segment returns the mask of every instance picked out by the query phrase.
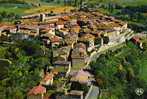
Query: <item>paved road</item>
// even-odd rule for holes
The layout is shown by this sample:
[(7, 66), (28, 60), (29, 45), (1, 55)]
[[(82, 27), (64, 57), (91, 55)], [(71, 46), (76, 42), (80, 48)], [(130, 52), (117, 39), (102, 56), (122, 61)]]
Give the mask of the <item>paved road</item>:
[(84, 98), (87, 99), (97, 99), (99, 94), (99, 88), (95, 86), (91, 86), (91, 87), (86, 97)]

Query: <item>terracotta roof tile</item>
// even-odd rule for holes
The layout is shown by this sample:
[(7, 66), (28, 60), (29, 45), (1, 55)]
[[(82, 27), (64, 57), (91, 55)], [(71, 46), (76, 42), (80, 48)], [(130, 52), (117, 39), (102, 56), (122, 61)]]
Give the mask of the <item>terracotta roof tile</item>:
[(34, 95), (46, 93), (46, 88), (40, 85), (33, 87), (28, 93), (28, 95)]
[(51, 38), (51, 42), (53, 43), (62, 41), (61, 40), (61, 38), (57, 36), (53, 36), (55, 37)]
[(136, 36), (135, 36), (132, 38), (133, 42), (138, 43), (140, 43), (140, 38)]
[(46, 74), (43, 79), (43, 81), (46, 81), (44, 82), (51, 80), (52, 80), (53, 76), (53, 74), (51, 72), (50, 74)]

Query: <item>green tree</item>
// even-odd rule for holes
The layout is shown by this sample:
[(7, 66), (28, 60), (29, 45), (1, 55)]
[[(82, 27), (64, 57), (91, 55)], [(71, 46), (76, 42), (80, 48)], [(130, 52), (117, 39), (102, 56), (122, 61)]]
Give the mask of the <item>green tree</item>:
[[(0, 97), (2, 99), (24, 99), (26, 96), (28, 90), (39, 83), (41, 70), (45, 68), (45, 65), (49, 65), (50, 63), (50, 49), (47, 48), (38, 41), (37, 42), (34, 38), (32, 41), (27, 40), (14, 42), (14, 44), (5, 44), (5, 46), (0, 47), (0, 53), (3, 53), (0, 55), (2, 58), (6, 58), (12, 61), (12, 65), (11, 63), (10, 66), (7, 67), (7, 71), (5, 68), (1, 68), (1, 71), (5, 71), (5, 77), (2, 78), (0, 82), (0, 92), (1, 90)], [(29, 52), (30, 51), (32, 52)], [(6, 65), (5, 66), (6, 68)]]

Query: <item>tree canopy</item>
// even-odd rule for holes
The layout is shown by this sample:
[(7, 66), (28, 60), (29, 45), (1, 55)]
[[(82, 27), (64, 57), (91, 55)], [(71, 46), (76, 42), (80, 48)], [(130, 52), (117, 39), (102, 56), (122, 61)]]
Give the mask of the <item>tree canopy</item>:
[[(40, 77), (41, 69), (44, 69), (46, 65), (49, 66), (50, 66), (50, 50), (43, 45), (38, 41), (33, 39), (32, 41), (26, 40), (14, 42), (14, 44), (1, 44), (0, 47), (0, 56), (1, 58), (6, 59), (12, 62), (9, 66), (3, 64), (3, 65), (0, 71), (0, 79), (1, 77), (0, 85), (0, 89), (2, 93), (0, 94), (0, 98), (3, 99), (24, 99), (26, 96), (26, 92), (31, 88), (39, 83), (41, 76)], [(4, 61), (3, 62), (4, 64)]]
[[(91, 67), (95, 75), (98, 86), (102, 89), (107, 89), (107, 94), (109, 94), (111, 98), (109, 99), (138, 99), (139, 96), (135, 93), (136, 88), (143, 88), (143, 89), (146, 93), (147, 89), (147, 82), (146, 78), (143, 77), (147, 76), (143, 73), (145, 73), (147, 61), (146, 60), (147, 56), (144, 56), (147, 54), (143, 54), (147, 51), (145, 47), (144, 46), (144, 51), (141, 50), (135, 45), (131, 42), (128, 42), (125, 47), (118, 49), (115, 51), (114, 52), (110, 51), (105, 54), (100, 55), (98, 59), (94, 62), (91, 63)], [(145, 93), (140, 97), (144, 97), (141, 99), (145, 99), (145, 97), (147, 97)], [(103, 95), (101, 98), (103, 99), (103, 98), (105, 99)], [(108, 97), (107, 95), (106, 97)]]

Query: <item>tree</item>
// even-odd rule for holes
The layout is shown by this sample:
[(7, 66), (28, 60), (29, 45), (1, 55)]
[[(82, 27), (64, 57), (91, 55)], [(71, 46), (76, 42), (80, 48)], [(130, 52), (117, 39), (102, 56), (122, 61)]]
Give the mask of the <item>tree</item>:
[(118, 79), (122, 82), (126, 82), (127, 79), (126, 78), (127, 73), (125, 69), (122, 65), (119, 65), (117, 70), (116, 74), (115, 74)]
[(143, 47), (144, 51), (147, 51), (147, 42), (146, 40), (143, 44)]
[(0, 17), (0, 23), (3, 19), (2, 15), (1, 14)]
[(133, 68), (129, 67), (127, 69), (127, 80), (130, 81), (134, 79), (135, 78), (135, 74)]
[(105, 88), (106, 84), (106, 80), (104, 76), (104, 75), (99, 74), (97, 75), (96, 75), (95, 79), (96, 77), (96, 84), (101, 88)]
[[(113, 51), (106, 52), (106, 54), (101, 54), (98, 59), (90, 64), (93, 73), (94, 73), (97, 85), (101, 88), (108, 89), (109, 96), (106, 96), (111, 98), (109, 99), (137, 99), (140, 97), (138, 96), (137, 96), (135, 92), (136, 88), (143, 88), (145, 92), (147, 92), (146, 83), (146, 78), (145, 80), (146, 75), (143, 72), (143, 66), (145, 69), (146, 64), (145, 60), (147, 59), (144, 52), (145, 52), (145, 50), (143, 51), (136, 47), (133, 43), (130, 42), (129, 41), (125, 47), (118, 50), (111, 52)], [(143, 99), (147, 96), (144, 94), (140, 96)]]
[[(6, 58), (12, 61), (12, 63), (7, 68), (8, 70), (5, 69), (5, 68), (1, 68), (2, 71), (5, 71), (5, 77), (2, 78), (0, 82), (0, 91), (2, 91), (2, 97), (0, 94), (0, 98), (3, 99), (22, 99), (26, 98), (26, 94), (28, 90), (34, 86), (36, 86), (40, 81), (40, 76), (41, 70), (45, 68), (45, 65), (50, 65), (50, 50), (34, 39), (31, 41), (27, 40), (14, 42), (14, 44), (6, 44), (6, 49), (3, 45), (2, 49), (0, 46), (1, 57)], [(30, 51), (31, 49), (31, 52), (28, 52), (28, 50)], [(46, 54), (43, 53), (45, 52)], [(6, 65), (4, 66), (6, 67)], [(32, 44), (34, 45), (31, 45)], [(3, 50), (4, 49), (6, 50)]]
[(77, 6), (78, 0), (74, 0), (74, 6)]
[(80, 8), (82, 5), (84, 0), (80, 0)]
[(104, 44), (108, 44), (109, 42), (109, 37), (103, 37), (104, 41)]
[(6, 11), (2, 11), (4, 12), (1, 12), (1, 16), (7, 18), (8, 15)]

